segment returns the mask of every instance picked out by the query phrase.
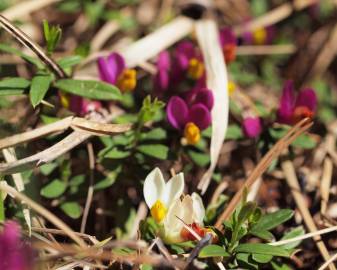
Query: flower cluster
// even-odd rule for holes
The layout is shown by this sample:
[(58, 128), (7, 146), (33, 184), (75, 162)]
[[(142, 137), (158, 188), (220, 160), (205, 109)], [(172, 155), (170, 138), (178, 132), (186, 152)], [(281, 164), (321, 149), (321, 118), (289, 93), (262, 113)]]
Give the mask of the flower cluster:
[(190, 240), (195, 240), (188, 230), (184, 229), (184, 223), (189, 226), (198, 234), (202, 237), (209, 230), (203, 227), (203, 221), (205, 214), (205, 209), (201, 198), (196, 192), (191, 195), (183, 195), (184, 185), (184, 177), (182, 173), (177, 174), (166, 183), (159, 168), (155, 168), (145, 179), (143, 190), (145, 201), (150, 210), (151, 214), (154, 219), (160, 226), (160, 235), (166, 243), (177, 243)]
[(212, 93), (209, 89), (205, 88), (197, 88), (190, 91), (184, 100), (178, 96), (171, 97), (166, 108), (167, 118), (170, 124), (175, 128), (179, 130), (183, 131), (184, 137), (187, 143), (193, 145), (199, 142), (201, 136), (200, 134), (201, 130), (203, 130), (209, 127), (211, 123), (211, 110), (214, 104), (214, 98)]
[(279, 108), (277, 112), (277, 121), (280, 123), (291, 125), (297, 122), (306, 117), (313, 118), (317, 105), (317, 97), (315, 92), (313, 89), (309, 88), (302, 89), (297, 96), (295, 95), (293, 82), (289, 80), (285, 83), (280, 101)]
[(99, 71), (100, 78), (104, 81), (111, 84), (115, 85), (123, 92), (129, 92), (134, 90), (136, 86), (137, 81), (136, 74), (136, 70), (126, 68), (126, 65), (124, 59), (120, 54), (116, 53), (111, 53), (107, 58), (99, 57), (97, 62)]
[(235, 60), (236, 56), (237, 39), (236, 39), (235, 35), (231, 29), (226, 27), (226, 28), (221, 29), (219, 36), (220, 40), (220, 42), (223, 52), (225, 60), (227, 64), (232, 62)]
[(15, 222), (11, 221), (7, 221), (4, 225), (3, 230), (0, 234), (0, 269), (7, 270), (29, 270), (33, 269), (33, 253), (31, 247), (27, 244), (21, 241), (20, 236), (20, 229), (19, 225)]

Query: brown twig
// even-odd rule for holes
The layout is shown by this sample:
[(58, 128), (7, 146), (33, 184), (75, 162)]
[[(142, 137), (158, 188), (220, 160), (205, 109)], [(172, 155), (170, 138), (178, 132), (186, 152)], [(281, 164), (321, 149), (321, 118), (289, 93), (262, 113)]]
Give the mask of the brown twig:
[(235, 209), (240, 200), (244, 190), (247, 188), (249, 189), (268, 167), (272, 161), (280, 155), (282, 151), (288, 147), (296, 138), (311, 127), (313, 123), (307, 118), (301, 121), (296, 125), (288, 131), (286, 135), (276, 143), (260, 161), (239, 191), (237, 191), (235, 195), (219, 217), (215, 225), (216, 229), (222, 229), (222, 222), (228, 219)]

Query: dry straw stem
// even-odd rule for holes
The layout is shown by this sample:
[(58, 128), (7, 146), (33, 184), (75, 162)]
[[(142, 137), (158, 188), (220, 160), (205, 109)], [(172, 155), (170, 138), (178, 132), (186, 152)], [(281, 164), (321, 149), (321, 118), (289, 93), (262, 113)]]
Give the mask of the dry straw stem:
[(335, 261), (337, 258), (337, 253), (335, 254), (321, 266), (318, 270), (322, 270), (327, 268), (329, 264), (330, 266), (334, 260)]
[[(310, 232), (314, 232), (318, 230), (311, 215), (307, 207), (306, 201), (302, 195), (300, 186), (298, 182), (293, 164), (290, 160), (285, 160), (287, 161), (282, 162), (281, 166), (283, 170), (288, 184), (297, 206), (304, 220), (304, 221)], [(321, 254), (325, 261), (329, 261), (330, 257), (329, 253), (325, 245), (322, 241), (320, 236), (318, 235), (314, 237), (314, 239), (316, 244)], [(332, 263), (328, 265), (330, 270), (336, 270), (335, 266)]]
[(120, 25), (118, 22), (114, 21), (108, 21), (103, 25), (93, 38), (91, 42), (91, 47), (90, 45), (91, 52), (96, 52), (100, 50), (111, 36), (115, 33), (120, 29)]
[(54, 60), (49, 57), (39, 45), (35, 43), (22, 31), (17, 27), (10, 22), (7, 18), (2, 15), (0, 15), (0, 25), (10, 34), (18, 41), (23, 45), (30, 49), (38, 56), (41, 61), (45, 63), (48, 67), (56, 76), (60, 78), (64, 78), (68, 76), (66, 74), (64, 71)]
[[(2, 152), (6, 162), (15, 162), (17, 161), (16, 154), (14, 148), (10, 148), (6, 149), (3, 149)], [(12, 177), (17, 190), (17, 191), (21, 192), (24, 191), (24, 182), (21, 174), (19, 173), (15, 174), (12, 174)], [(30, 210), (25, 206), (23, 206), (23, 212), (24, 218), (27, 224), (29, 231), (29, 236), (31, 233), (31, 223)]]
[(26, 16), (35, 11), (45, 7), (54, 3), (60, 2), (63, 0), (29, 0), (31, 1), (24, 0), (26, 1), (21, 1), (21, 3), (16, 4), (2, 12), (1, 15), (2, 15), (10, 20), (21, 19), (22, 19), (22, 17)]
[(66, 233), (69, 237), (70, 238), (80, 246), (83, 248), (87, 246), (86, 245), (85, 242), (72, 231), (72, 229), (57, 217), (46, 209), (29, 198), (25, 195), (15, 190), (14, 188), (7, 185), (0, 185), (0, 190), (7, 193), (13, 197), (18, 201), (21, 203), (25, 203), (26, 204), (32, 209), (55, 225), (58, 228)]
[(307, 130), (312, 126), (312, 122), (309, 118), (305, 118), (289, 130), (286, 135), (277, 142), (268, 152), (261, 160), (247, 179), (245, 183), (241, 188), (235, 195), (219, 217), (215, 225), (216, 228), (221, 230), (223, 227), (222, 223), (229, 218), (234, 211), (241, 199), (243, 192), (246, 188), (249, 189), (259, 178), (268, 167), (272, 161), (280, 155), (282, 151), (286, 149), (297, 137)]
[(309, 233), (296, 237), (289, 239), (279, 241), (271, 243), (268, 243), (273, 246), (277, 246), (286, 244), (299, 241), (317, 236), (318, 235), (322, 235), (328, 233), (337, 231), (337, 226), (332, 226), (334, 227), (331, 227), (317, 231)]
[(321, 197), (321, 214), (323, 214), (323, 216), (326, 212), (329, 199), (330, 188), (332, 179), (333, 168), (333, 164), (330, 158), (328, 157), (326, 157), (324, 161), (323, 169), (323, 173), (320, 187)]
[[(81, 118), (73, 117), (70, 122), (69, 120), (62, 122), (65, 126), (61, 129), (59, 125), (55, 125), (48, 128), (43, 127), (32, 131), (14, 136), (16, 139), (7, 138), (0, 140), (0, 145), (6, 144), (6, 139), (11, 142), (10, 146), (24, 142), (20, 135), (30, 140), (34, 138), (32, 133), (36, 132), (37, 135), (42, 136), (41, 134), (49, 134), (53, 131), (59, 131), (69, 126), (76, 130), (65, 138), (51, 147), (43, 151), (29, 157), (16, 161), (8, 163), (0, 163), (0, 174), (4, 175), (7, 174), (11, 174), (27, 170), (51, 161), (75, 147), (89, 138), (93, 135), (112, 135), (128, 131), (132, 126), (128, 124), (124, 125), (114, 124), (109, 124), (91, 121)], [(107, 118), (102, 120), (107, 121)], [(7, 143), (6, 147), (8, 147)]]
[(295, 0), (292, 4), (292, 2), (285, 3), (263, 15), (247, 23), (241, 24), (233, 28), (234, 32), (238, 35), (240, 35), (244, 32), (251, 31), (268, 26), (273, 25), (291, 15), (292, 12), (301, 10), (313, 4), (318, 2), (318, 0)]
[(196, 33), (198, 42), (201, 49), (205, 66), (207, 77), (207, 87), (212, 90), (214, 97), (214, 106), (212, 110), (212, 132), (210, 150), (210, 157), (211, 161), (209, 169), (206, 172), (201, 179), (198, 185), (198, 189), (200, 189), (203, 195), (206, 191), (210, 182), (212, 174), (216, 166), (218, 159), (226, 133), (228, 124), (229, 103), (228, 99), (228, 82), (226, 66), (221, 48), (219, 42), (218, 29), (216, 24), (213, 20), (205, 19), (196, 23)]
[(264, 55), (283, 54), (292, 54), (296, 51), (296, 47), (294, 45), (290, 44), (286, 44), (284, 45), (256, 45), (238, 46), (237, 49), (236, 54), (239, 55)]

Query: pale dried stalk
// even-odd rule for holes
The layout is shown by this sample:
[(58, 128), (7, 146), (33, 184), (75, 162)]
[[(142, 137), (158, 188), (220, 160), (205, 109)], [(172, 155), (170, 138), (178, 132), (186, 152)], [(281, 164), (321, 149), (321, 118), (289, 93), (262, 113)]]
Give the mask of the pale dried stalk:
[(234, 32), (238, 35), (240, 35), (244, 32), (251, 31), (268, 26), (273, 25), (282, 20), (288, 17), (294, 10), (298, 11), (315, 3), (319, 0), (298, 0), (293, 3), (289, 2), (281, 5), (265, 14), (255, 19), (250, 22), (238, 25), (233, 28)]
[(238, 46), (236, 52), (237, 55), (265, 55), (284, 54), (291, 54), (295, 52), (296, 51), (296, 47), (294, 45), (290, 44), (286, 44), (284, 45), (254, 45)]
[(154, 57), (159, 53), (172, 45), (190, 33), (193, 29), (194, 24), (192, 20), (188, 18), (184, 17), (178, 17), (169, 23), (160, 28), (154, 32), (139, 40), (132, 44), (128, 47), (121, 51), (121, 53), (124, 57), (128, 66), (133, 67), (150, 59)]
[(327, 266), (332, 264), (333, 262), (333, 261), (337, 260), (337, 253), (335, 254), (321, 266), (318, 270), (324, 270)]
[(245, 183), (241, 188), (233, 197), (228, 205), (219, 217), (215, 225), (216, 228), (221, 230), (223, 227), (222, 225), (223, 221), (227, 220), (234, 211), (240, 200), (245, 189), (249, 189), (268, 167), (272, 161), (280, 155), (282, 151), (288, 147), (296, 138), (311, 127), (312, 123), (307, 117), (298, 123), (288, 131), (286, 135), (275, 144), (261, 160), (247, 179)]
[(323, 216), (326, 212), (329, 199), (330, 188), (332, 179), (333, 167), (333, 165), (331, 159), (328, 157), (326, 157), (324, 161), (323, 169), (323, 173), (320, 187), (321, 197), (321, 214), (323, 214)]
[(212, 90), (214, 97), (214, 106), (212, 110), (212, 133), (210, 151), (210, 157), (211, 161), (209, 169), (206, 172), (201, 179), (198, 185), (198, 189), (200, 189), (202, 194), (204, 194), (208, 187), (214, 170), (216, 166), (222, 145), (227, 131), (229, 110), (228, 85), (227, 71), (222, 51), (220, 47), (217, 24), (212, 20), (202, 20), (196, 23), (196, 29), (197, 39), (202, 52), (204, 62), (207, 76), (207, 87)]
[[(317, 231), (317, 228), (311, 215), (306, 205), (306, 201), (302, 195), (300, 186), (298, 182), (294, 167), (290, 160), (285, 160), (287, 161), (282, 162), (281, 166), (283, 170), (288, 184), (291, 190), (292, 195), (308, 229), (311, 233)], [(316, 244), (321, 254), (325, 261), (327, 261), (331, 258), (328, 251), (320, 236), (316, 235), (314, 238)], [(336, 270), (335, 266), (332, 263), (328, 265), (330, 270)]]
[(290, 243), (299, 241), (317, 236), (317, 235), (321, 235), (332, 232), (337, 231), (337, 226), (333, 226), (333, 227), (328, 228), (305, 234), (300, 236), (289, 239), (279, 241), (271, 243), (269, 243), (269, 245), (276, 246), (282, 245)]
[(92, 39), (90, 49), (91, 47), (91, 52), (95, 52), (99, 51), (110, 37), (120, 29), (120, 24), (116, 21), (108, 21), (108, 22), (104, 24)]
[(22, 19), (22, 17), (26, 16), (33, 12), (45, 7), (54, 3), (60, 2), (63, 0), (31, 0), (29, 1), (23, 1), (20, 3), (16, 4), (2, 12), (1, 15), (2, 15), (11, 20), (20, 19)]
[[(15, 162), (17, 161), (16, 154), (14, 148), (10, 148), (6, 149), (3, 149), (2, 152), (6, 162)], [(21, 174), (19, 173), (15, 174), (12, 174), (12, 177), (14, 181), (14, 183), (18, 192), (20, 192), (24, 191), (24, 182)], [(31, 223), (30, 210), (24, 204), (23, 209), (23, 215), (29, 230), (29, 235), (31, 235)]]
[(62, 132), (68, 128), (69, 128), (73, 119), (73, 117), (68, 117), (54, 123), (43, 126), (30, 131), (8, 137), (1, 139), (0, 140), (0, 149), (2, 149), (10, 147), (42, 137), (46, 136), (50, 134), (58, 132)]
[(0, 185), (0, 190), (1, 190), (9, 194), (14, 197), (17, 201), (22, 202), (26, 204), (32, 209), (55, 225), (58, 228), (66, 233), (69, 237), (70, 238), (80, 246), (83, 248), (87, 247), (86, 246), (85, 242), (72, 231), (72, 229), (57, 217), (39, 204), (38, 204), (29, 198), (25, 195), (15, 190), (14, 188), (7, 185)]

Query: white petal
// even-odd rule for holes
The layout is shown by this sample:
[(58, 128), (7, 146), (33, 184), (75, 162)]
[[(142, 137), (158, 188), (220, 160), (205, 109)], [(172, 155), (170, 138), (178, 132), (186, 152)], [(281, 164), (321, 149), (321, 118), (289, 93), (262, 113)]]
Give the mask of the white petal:
[(183, 225), (182, 226), (182, 222), (177, 219), (177, 216), (181, 218), (183, 217), (184, 210), (182, 206), (182, 202), (178, 198), (177, 200), (173, 202), (168, 210), (167, 214), (165, 218), (164, 223), (165, 233), (166, 235), (171, 234), (177, 231), (181, 232), (180, 231)]
[(193, 216), (194, 222), (198, 223), (199, 224), (203, 224), (203, 220), (205, 216), (205, 209), (203, 204), (202, 199), (197, 193), (192, 193), (193, 207)]
[(170, 206), (172, 202), (173, 202), (181, 196), (183, 192), (184, 188), (184, 177), (183, 173), (179, 173), (173, 177), (167, 182), (165, 186), (163, 195), (162, 199), (165, 205), (168, 207)]
[(161, 172), (159, 168), (156, 168), (150, 172), (146, 178), (144, 182), (143, 191), (145, 201), (148, 207), (151, 208), (155, 202), (163, 196), (164, 188), (165, 188), (165, 184), (162, 173)]
[(184, 223), (188, 225), (190, 225), (192, 224), (194, 220), (193, 219), (193, 201), (190, 195), (188, 195), (184, 197), (182, 203), (183, 212), (183, 216), (180, 216), (181, 219), (183, 219)]

